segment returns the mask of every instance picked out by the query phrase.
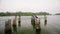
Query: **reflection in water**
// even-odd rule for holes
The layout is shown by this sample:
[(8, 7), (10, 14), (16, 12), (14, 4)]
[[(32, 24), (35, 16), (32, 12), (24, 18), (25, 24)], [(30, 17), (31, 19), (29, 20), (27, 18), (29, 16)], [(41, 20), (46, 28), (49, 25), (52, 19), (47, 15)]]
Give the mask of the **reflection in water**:
[(34, 30), (35, 28), (35, 24), (36, 23), (32, 22), (31, 23), (33, 27)]
[(41, 28), (39, 24), (38, 24), (36, 25), (35, 26), (36, 34), (40, 34), (41, 30)]
[(18, 23), (19, 28), (21, 25), (21, 23)]
[(5, 21), (5, 34), (12, 34), (11, 24), (11, 20), (7, 20), (9, 21)]
[(5, 34), (12, 34), (12, 30), (10, 28), (9, 30), (5, 30)]
[(13, 32), (16, 34), (17, 30), (17, 26), (13, 26)]
[[(40, 24), (39, 26), (36, 26), (34, 23), (31, 22), (31, 23), (33, 27), (33, 29), (35, 29), (36, 34), (40, 34), (41, 30)], [(36, 28), (38, 27), (38, 29)]]
[(41, 29), (36, 29), (36, 34), (40, 34), (41, 33)]

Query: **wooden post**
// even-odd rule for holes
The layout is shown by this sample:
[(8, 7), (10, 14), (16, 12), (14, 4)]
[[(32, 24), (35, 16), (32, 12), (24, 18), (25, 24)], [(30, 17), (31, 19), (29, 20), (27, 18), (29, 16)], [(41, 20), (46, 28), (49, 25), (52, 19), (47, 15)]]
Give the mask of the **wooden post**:
[(35, 18), (35, 23), (36, 29), (41, 29), (40, 25), (41, 27), (40, 23), (40, 19), (38, 18), (39, 17)]
[(11, 23), (11, 19), (7, 20), (9, 21), (5, 21), (5, 34), (12, 34)]
[(17, 16), (15, 16), (15, 18), (13, 20), (13, 26), (14, 26), (18, 25), (16, 24), (16, 20)]
[(37, 16), (35, 19), (35, 24), (36, 30), (36, 34), (40, 34), (41, 30), (41, 26), (40, 28), (41, 24), (40, 26), (40, 20)]
[(22, 25), (20, 24), (21, 22), (21, 17), (19, 15), (18, 22), (18, 26)]

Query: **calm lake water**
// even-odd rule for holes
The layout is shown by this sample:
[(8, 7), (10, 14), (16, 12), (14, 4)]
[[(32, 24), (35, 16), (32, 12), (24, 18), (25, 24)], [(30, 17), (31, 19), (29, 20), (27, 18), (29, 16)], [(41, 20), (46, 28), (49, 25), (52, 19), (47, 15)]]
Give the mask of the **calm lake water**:
[[(41, 29), (40, 34), (60, 34), (60, 15), (53, 15), (51, 16), (47, 16), (47, 23), (48, 24), (44, 25), (45, 21), (44, 23), (44, 16), (37, 16), (40, 18), (41, 22), (40, 27), (41, 25)], [(19, 26), (18, 25), (18, 15), (17, 18), (17, 23), (16, 21), (17, 25), (17, 27), (16, 27), (14, 32), (13, 29), (12, 25), (11, 24), (12, 30), (12, 34), (36, 34), (36, 32), (32, 24), (31, 23), (31, 16), (21, 16), (21, 22)], [(14, 16), (0, 16), (0, 34), (4, 34), (5, 22), (6, 21), (9, 19), (13, 20), (14, 18)], [(12, 23), (12, 22), (11, 21), (11, 23)]]

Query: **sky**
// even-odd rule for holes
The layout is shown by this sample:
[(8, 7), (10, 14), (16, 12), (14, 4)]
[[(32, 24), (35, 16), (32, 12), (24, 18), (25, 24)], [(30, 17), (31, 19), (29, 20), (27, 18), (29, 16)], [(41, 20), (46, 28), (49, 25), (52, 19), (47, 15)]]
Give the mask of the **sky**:
[(0, 12), (8, 12), (6, 11), (11, 12), (16, 12), (20, 11), (25, 12), (47, 12), (52, 14), (59, 13), (60, 13), (60, 0), (0, 0)]

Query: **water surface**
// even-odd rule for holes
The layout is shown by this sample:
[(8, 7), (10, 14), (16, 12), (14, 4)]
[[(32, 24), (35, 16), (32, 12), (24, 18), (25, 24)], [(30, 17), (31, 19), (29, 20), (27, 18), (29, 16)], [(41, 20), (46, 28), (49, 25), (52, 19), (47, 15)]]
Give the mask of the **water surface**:
[[(43, 24), (45, 24), (44, 20), (44, 16), (37, 16), (40, 18), (41, 22), (40, 27), (41, 25), (41, 31), (37, 33), (40, 34), (38, 33), (43, 34), (60, 34), (60, 18), (59, 20), (60, 16), (60, 15), (55, 15), (53, 16), (47, 16), (47, 21), (46, 25)], [(13, 28), (11, 24), (12, 30), (12, 34), (36, 34), (36, 32), (32, 24), (31, 23), (31, 16), (21, 16), (21, 22), (19, 26), (18, 25), (18, 18), (17, 16), (17, 20), (16, 24), (17, 22), (17, 27), (15, 27)], [(14, 16), (5, 16), (1, 17), (0, 15), (0, 34), (4, 34), (5, 22), (6, 21), (9, 19), (13, 20), (14, 18)], [(13, 29), (14, 29), (14, 30), (13, 31)]]

